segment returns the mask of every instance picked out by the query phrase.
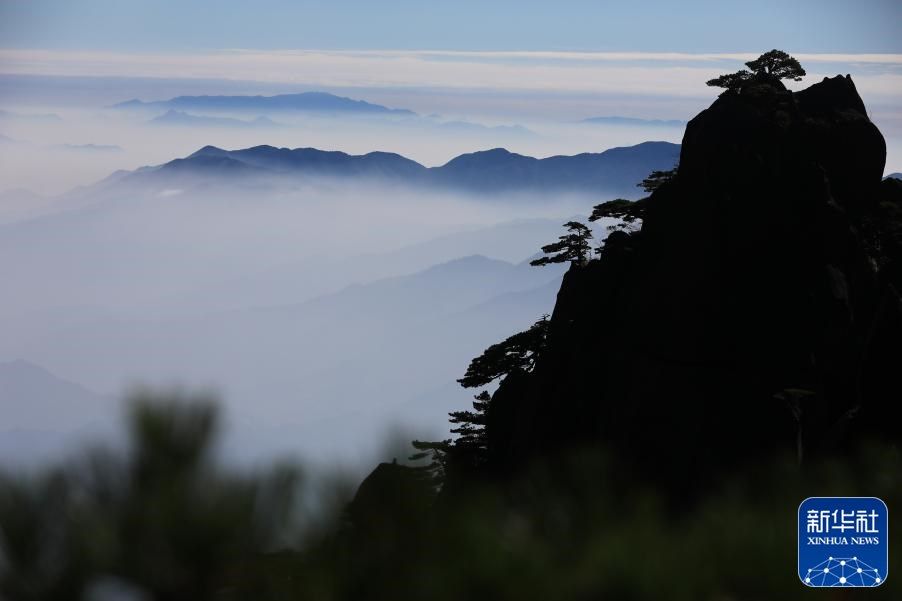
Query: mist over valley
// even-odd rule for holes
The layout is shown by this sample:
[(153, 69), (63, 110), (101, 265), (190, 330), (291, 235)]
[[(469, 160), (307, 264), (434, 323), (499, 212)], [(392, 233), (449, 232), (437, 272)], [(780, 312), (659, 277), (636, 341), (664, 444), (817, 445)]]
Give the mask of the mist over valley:
[[(225, 455), (247, 463), (286, 453), (318, 464), (368, 465), (388, 436), (446, 436), (445, 409), (468, 399), (455, 382), (469, 359), (497, 340), (513, 334), (552, 310), (563, 267), (536, 269), (527, 264), (543, 244), (558, 237), (563, 222), (584, 213), (599, 200), (641, 194), (636, 184), (652, 170), (671, 168), (679, 156), (678, 144), (641, 140), (655, 129), (628, 127), (635, 145), (538, 159), (497, 146), (534, 138), (531, 129), (428, 116), (327, 94), (289, 96), (181, 97), (162, 102), (132, 101), (88, 111), (57, 106), (53, 112), (11, 111), (1, 121), (22, 141), (5, 143), (3, 164), (13, 184), (0, 201), (0, 269), (5, 285), (0, 314), (4, 423), (0, 437), (5, 462), (35, 466), (94, 433), (109, 437), (122, 409), (116, 400), (135, 386), (152, 385), (214, 390), (224, 399), (230, 420)], [(380, 152), (388, 140), (412, 152), (439, 139), (443, 148), (491, 146), (430, 166), (394, 152)], [(28, 417), (48, 392), (67, 386), (79, 391), (57, 421), (41, 425)], [(326, 149), (352, 135), (358, 148), (373, 134), (372, 146), (359, 153), (270, 145), (297, 136), (329, 139)], [(38, 194), (25, 186), (61, 165), (60, 177)], [(67, 171), (80, 184), (61, 191)], [(173, 150), (190, 143), (194, 148), (180, 157)], [(267, 144), (237, 146), (251, 140)]]

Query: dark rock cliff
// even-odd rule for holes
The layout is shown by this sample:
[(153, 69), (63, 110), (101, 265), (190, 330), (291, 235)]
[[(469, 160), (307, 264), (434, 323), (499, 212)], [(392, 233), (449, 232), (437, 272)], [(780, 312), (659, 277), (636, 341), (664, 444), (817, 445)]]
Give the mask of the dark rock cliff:
[(650, 196), (641, 232), (612, 237), (599, 259), (570, 269), (559, 292), (547, 343), (532, 373), (509, 375), (495, 394), (489, 410), (489, 468), (502, 473), (515, 470), (530, 459), (589, 442), (606, 445), (626, 468), (663, 484), (688, 489), (764, 454), (785, 451), (805, 456), (834, 450), (863, 435), (899, 437), (902, 394), (902, 323), (899, 297), (902, 184), (882, 178), (886, 152), (884, 139), (870, 119), (850, 77), (836, 76), (795, 94), (776, 82), (758, 82), (724, 94), (686, 126), (677, 177)]

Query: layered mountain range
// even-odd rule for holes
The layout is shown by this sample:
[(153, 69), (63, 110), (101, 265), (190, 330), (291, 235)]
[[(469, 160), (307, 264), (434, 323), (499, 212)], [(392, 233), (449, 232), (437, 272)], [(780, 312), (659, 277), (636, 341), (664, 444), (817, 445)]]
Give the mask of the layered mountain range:
[(346, 181), (360, 180), (489, 194), (504, 192), (610, 194), (634, 197), (638, 194), (637, 184), (653, 170), (672, 168), (679, 158), (679, 145), (665, 142), (645, 142), (634, 146), (614, 148), (598, 153), (586, 153), (570, 156), (555, 156), (541, 159), (519, 154), (500, 148), (461, 155), (441, 166), (431, 168), (394, 153), (376, 152), (360, 155), (306, 148), (278, 148), (266, 145), (231, 151), (209, 145), (184, 158), (130, 172), (117, 172), (103, 184), (177, 187), (198, 182), (211, 185), (234, 185), (236, 179), (266, 178), (269, 182), (315, 178), (331, 178)]

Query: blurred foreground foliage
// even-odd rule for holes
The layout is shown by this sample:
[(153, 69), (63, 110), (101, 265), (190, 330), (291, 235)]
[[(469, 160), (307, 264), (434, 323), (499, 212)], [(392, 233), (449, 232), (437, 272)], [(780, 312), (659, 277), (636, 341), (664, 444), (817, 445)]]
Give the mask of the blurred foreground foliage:
[[(771, 458), (764, 452), (760, 463), (743, 468), (719, 488), (690, 501), (670, 498), (655, 488), (653, 475), (622, 474), (615, 459), (593, 449), (547, 459), (504, 483), (483, 483), (453, 494), (440, 493), (424, 468), (381, 463), (350, 500), (323, 492), (318, 504), (301, 502), (309, 487), (299, 468), (285, 465), (244, 473), (218, 465), (214, 456), (218, 419), (213, 399), (144, 393), (131, 400), (128, 452), (88, 449), (62, 466), (36, 474), (7, 474), (0, 478), (0, 599), (12, 601), (35, 599), (137, 600), (274, 599), (523, 599), (714, 600), (844, 599), (844, 594), (803, 587), (796, 575), (796, 507), (806, 496), (881, 496), (892, 512), (902, 506), (902, 458), (897, 447), (876, 443), (864, 445), (842, 457), (799, 467), (794, 457)], [(867, 594), (872, 599), (902, 599), (899, 552), (891, 552), (888, 582)], [(897, 520), (890, 519), (892, 549), (902, 549)]]

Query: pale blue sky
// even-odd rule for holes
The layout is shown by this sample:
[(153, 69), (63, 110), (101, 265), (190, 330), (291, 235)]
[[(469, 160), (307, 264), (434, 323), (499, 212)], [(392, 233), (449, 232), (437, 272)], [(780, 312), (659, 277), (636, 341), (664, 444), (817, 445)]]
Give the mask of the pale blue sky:
[(519, 50), (749, 52), (776, 46), (798, 52), (878, 53), (902, 52), (899, 24), (902, 20), (902, 0), (759, 0), (739, 3), (722, 0), (658, 0), (636, 1), (580, 0), (535, 1), (531, 0), (377, 1), (369, 0), (0, 0), (0, 47), (122, 51), (127, 52), (213, 50), (237, 48)]

